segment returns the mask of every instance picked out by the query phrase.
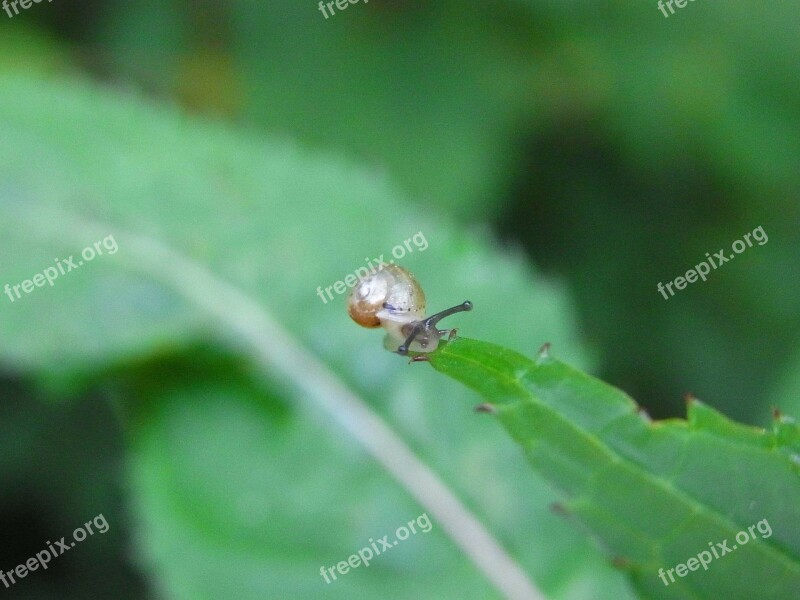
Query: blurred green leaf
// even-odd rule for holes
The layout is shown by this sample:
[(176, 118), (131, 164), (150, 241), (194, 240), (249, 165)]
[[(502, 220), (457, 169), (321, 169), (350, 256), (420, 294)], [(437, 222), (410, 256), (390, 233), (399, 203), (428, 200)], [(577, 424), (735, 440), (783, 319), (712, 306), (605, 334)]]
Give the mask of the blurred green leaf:
[(133, 479), (137, 494), (137, 512), (146, 544), (146, 561), (159, 576), (168, 598), (194, 600), (234, 597), (244, 600), (263, 598), (373, 598), (391, 588), (392, 598), (457, 597), (454, 587), (475, 597), (491, 597), (492, 589), (458, 553), (434, 519), (429, 533), (419, 532), (373, 560), (327, 583), (320, 574), (321, 567), (332, 567), (387, 534), (394, 541), (395, 529), (418, 517), (421, 511), (388, 476), (376, 474), (370, 461), (321, 421), (301, 418), (279, 419), (267, 408), (276, 401), (242, 388), (201, 380), (189, 388), (155, 396), (157, 407), (133, 439)]
[[(47, 381), (56, 374), (92, 376), (168, 353), (180, 352), (205, 339), (235, 347), (223, 323), (212, 321), (200, 306), (189, 303), (166, 281), (155, 276), (137, 248), (123, 244), (130, 234), (161, 241), (254, 298), (276, 316), (308, 355), (321, 357), (389, 423), (460, 496), (553, 598), (579, 600), (593, 586), (612, 591), (616, 598), (629, 597), (624, 581), (576, 532), (571, 532), (546, 509), (552, 494), (540, 479), (518, 477), (519, 461), (513, 445), (466, 410), (461, 391), (429, 371), (417, 369), (381, 349), (381, 335), (356, 327), (346, 315), (343, 296), (323, 304), (315, 290), (329, 285), (422, 230), (429, 245), (398, 260), (422, 280), (432, 309), (469, 297), (477, 308), (462, 325), (478, 335), (500, 338), (526, 352), (548, 339), (570, 348), (573, 359), (586, 364), (586, 353), (578, 342), (569, 304), (560, 285), (532, 274), (519, 257), (498, 254), (485, 232), (459, 232), (434, 213), (409, 203), (385, 179), (333, 157), (311, 157), (290, 143), (266, 142), (213, 125), (199, 125), (174, 112), (145, 106), (138, 100), (69, 81), (47, 84), (7, 77), (0, 90), (0, 232), (4, 280), (16, 285), (107, 235), (117, 234), (119, 252), (104, 255), (13, 302), (0, 295), (0, 352), (5, 362)], [(244, 502), (252, 519), (265, 483), (248, 493), (247, 473), (259, 471), (276, 449), (249, 432), (251, 450), (234, 458), (226, 440), (253, 418), (253, 431), (269, 436), (273, 425), (253, 412), (240, 413), (234, 393), (223, 388), (204, 404), (188, 376), (174, 395), (180, 402), (180, 419), (155, 410), (131, 425), (135, 452), (134, 499), (142, 509), (141, 550), (165, 587), (175, 594), (195, 593), (198, 582), (187, 581), (187, 562), (159, 531), (168, 530), (186, 541), (212, 535), (191, 557), (212, 569), (208, 554), (230, 542), (218, 514), (204, 527), (203, 520), (214, 507), (207, 504), (169, 505), (174, 500), (231, 492), (219, 514)], [(311, 572), (293, 563), (275, 576), (287, 590), (324, 584), (318, 566), (349, 555), (363, 545), (363, 534), (392, 529), (421, 512), (384, 472), (352, 447), (346, 460), (330, 437), (321, 437), (312, 444), (314, 457), (343, 456), (334, 473), (346, 481), (363, 477), (370, 495), (341, 508), (354, 514), (365, 502), (386, 505), (386, 511), (363, 518), (356, 537), (342, 518), (315, 532), (319, 542), (312, 546), (286, 530), (269, 542), (316, 566)], [(183, 440), (217, 449), (227, 461), (209, 463), (202, 482), (198, 466), (186, 464), (193, 477), (171, 470), (171, 457), (192, 461), (192, 454), (175, 455)], [(332, 517), (328, 493), (339, 487), (322, 478), (303, 509), (319, 523)], [(284, 484), (306, 490), (310, 482), (297, 467), (307, 461), (295, 446), (286, 446), (284, 472), (299, 474)], [(286, 443), (309, 444), (300, 434), (321, 417), (300, 411), (286, 424)], [(449, 584), (451, 597), (461, 597), (484, 584), (475, 572)], [(269, 382), (290, 406), (302, 406), (304, 401), (278, 377)], [(213, 564), (233, 569), (241, 551), (236, 549)], [(218, 405), (230, 401), (232, 413), (229, 429), (221, 419)], [(251, 547), (278, 533), (268, 528), (256, 533)], [(249, 586), (258, 586), (251, 565), (243, 565)], [(372, 587), (356, 574), (348, 576), (365, 593)], [(330, 587), (333, 596), (352, 598), (347, 587)], [(161, 258), (162, 273), (183, 267)], [(465, 560), (449, 545), (451, 565)], [(203, 580), (207, 594), (216, 588), (210, 576)], [(296, 521), (275, 508), (275, 520)], [(238, 470), (225, 476), (235, 459)]]
[[(513, 138), (520, 111), (516, 101), (519, 75), (530, 67), (525, 48), (535, 32), (524, 11), (497, 0), (467, 7), (459, 2), (387, 2), (380, 0), (357, 4), (326, 19), (314, 3), (300, 4), (293, 0), (277, 0), (264, 10), (255, 10), (251, 2), (236, 1), (208, 6), (209, 16), (185, 15), (195, 29), (186, 39), (153, 26), (160, 47), (188, 54), (196, 53), (195, 47), (221, 47), (231, 53), (245, 123), (253, 123), (274, 135), (289, 135), (303, 144), (335, 151), (372, 167), (389, 171), (407, 193), (458, 217), (488, 216), (508, 185), (507, 176), (514, 165)], [(135, 74), (140, 80), (143, 63), (162, 72), (162, 60), (153, 49), (153, 36), (140, 34), (141, 22), (151, 23), (157, 15), (165, 23), (175, 16), (162, 2), (159, 7), (117, 2), (110, 13), (109, 31), (118, 33), (101, 40), (117, 58), (117, 66), (128, 73), (131, 54), (137, 58)], [(214, 78), (212, 66), (205, 75)]]

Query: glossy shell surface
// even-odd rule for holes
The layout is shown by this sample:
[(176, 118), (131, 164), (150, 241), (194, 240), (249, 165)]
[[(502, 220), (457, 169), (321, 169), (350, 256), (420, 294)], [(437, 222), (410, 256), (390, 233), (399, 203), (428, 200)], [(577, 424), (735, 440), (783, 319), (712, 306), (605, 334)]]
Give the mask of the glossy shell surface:
[(353, 320), (364, 327), (380, 327), (386, 320), (401, 323), (409, 322), (422, 318), (425, 311), (425, 297), (421, 287), (412, 274), (405, 269), (395, 264), (387, 264), (381, 269), (358, 280), (353, 289), (347, 302), (348, 312)]

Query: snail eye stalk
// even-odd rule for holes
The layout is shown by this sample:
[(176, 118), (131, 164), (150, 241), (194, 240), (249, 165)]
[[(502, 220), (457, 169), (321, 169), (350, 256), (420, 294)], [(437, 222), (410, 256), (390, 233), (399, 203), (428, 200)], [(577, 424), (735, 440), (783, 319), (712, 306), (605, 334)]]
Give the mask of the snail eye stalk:
[(434, 352), (443, 336), (454, 335), (455, 330), (437, 330), (438, 322), (449, 315), (472, 310), (473, 306), (471, 302), (467, 301), (430, 316), (426, 317), (426, 301), (424, 292), (413, 274), (396, 264), (383, 264), (381, 269), (359, 277), (347, 300), (347, 309), (350, 316), (357, 324), (369, 328), (383, 327), (386, 332), (384, 339), (384, 347), (388, 350), (405, 356), (413, 344), (414, 352), (425, 353)]
[(444, 318), (453, 314), (472, 310), (473, 306), (470, 301), (466, 301), (461, 304), (441, 311), (416, 323), (403, 344), (398, 348), (397, 353), (401, 355), (407, 355), (410, 344), (419, 336), (430, 338), (436, 336), (437, 339), (448, 331), (436, 329), (437, 323)]

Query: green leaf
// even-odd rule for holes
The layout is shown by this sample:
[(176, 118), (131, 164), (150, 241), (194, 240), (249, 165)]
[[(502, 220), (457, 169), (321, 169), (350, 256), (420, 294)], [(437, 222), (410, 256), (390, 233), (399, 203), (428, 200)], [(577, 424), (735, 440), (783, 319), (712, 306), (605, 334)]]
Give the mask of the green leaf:
[[(545, 349), (535, 361), (502, 347), (459, 337), (429, 357), (431, 366), (481, 393), (490, 404), (483, 407), (493, 413), (523, 450), (535, 469), (560, 489), (566, 498), (563, 509), (586, 526), (630, 575), (643, 598), (732, 599), (784, 600), (795, 596), (800, 585), (800, 431), (790, 418), (778, 418), (770, 432), (738, 424), (695, 399), (689, 402), (687, 419), (652, 422), (625, 393), (550, 357)], [(666, 586), (659, 578), (659, 569), (671, 569), (726, 539), (734, 551), (710, 562), (707, 569), (689, 573)]]
[[(200, 375), (192, 386), (147, 395), (153, 406), (131, 443), (136, 520), (147, 543), (143, 549), (144, 562), (157, 574), (165, 596), (176, 600), (206, 598), (325, 598), (370, 599), (391, 588), (394, 598), (430, 596), (454, 599), (453, 582), (461, 589), (489, 598), (492, 588), (458, 554), (435, 518), (428, 533), (419, 531), (372, 561), (326, 583), (320, 573), (321, 567), (332, 567), (386, 534), (393, 541), (396, 529), (424, 512), (386, 475), (378, 472), (348, 440), (337, 435), (325, 422), (299, 418), (275, 397), (240, 384), (231, 385)], [(314, 502), (320, 491), (324, 489), (324, 502)]]
[[(356, 327), (346, 315), (343, 295), (323, 304), (315, 288), (328, 286), (421, 230), (430, 245), (399, 260), (421, 279), (432, 308), (469, 298), (476, 306), (468, 331), (505, 340), (525, 352), (542, 343), (517, 325), (521, 318), (542, 336), (573, 348), (573, 360), (587, 362), (563, 288), (527, 268), (521, 256), (501, 255), (487, 235), (463, 232), (398, 192), (386, 178), (335, 157), (311, 155), (289, 142), (264, 140), (214, 124), (195, 123), (173, 110), (157, 109), (130, 95), (113, 94), (77, 81), (46, 83), (10, 76), (0, 84), (0, 253), (5, 283), (16, 285), (112, 233), (120, 248), (12, 302), (0, 295), (0, 352), (4, 365), (40, 380), (83, 374), (92, 382), (112, 368), (125, 374), (141, 363), (176, 354), (196, 362), (198, 342), (233, 349), (243, 364), (258, 362), (242, 341), (266, 313), (284, 329), (286, 337), (263, 344), (278, 357), (298, 352), (307, 363), (320, 364), (415, 451), (554, 599), (584, 598), (586, 586), (612, 590), (616, 598), (630, 598), (626, 584), (576, 532), (569, 531), (546, 509), (553, 496), (541, 480), (518, 478), (513, 446), (453, 401), (453, 384), (382, 351), (381, 334)], [(298, 386), (319, 385), (312, 375), (291, 376), (265, 368), (257, 378), (292, 409), (280, 426), (259, 410), (233, 411), (229, 425), (217, 405), (240, 403), (237, 386), (253, 374), (223, 372), (208, 380), (206, 401), (185, 368), (174, 368), (180, 382), (169, 394), (160, 387), (164, 377), (153, 375), (154, 389), (141, 396), (124, 392), (121, 401), (154, 407), (131, 423), (132, 502), (140, 509), (138, 548), (160, 585), (176, 597), (218, 598), (216, 580), (253, 582), (243, 600), (273, 594), (265, 578), (260, 589), (238, 551), (219, 554), (212, 563), (203, 561), (228, 542), (231, 533), (220, 524), (230, 502), (257, 503), (247, 496), (250, 476), (273, 458), (287, 476), (278, 493), (307, 488), (299, 506), (320, 525), (312, 546), (286, 529), (255, 536), (267, 557), (273, 548), (292, 549), (283, 571), (272, 579), (284, 590), (323, 585), (318, 566), (346, 557), (365, 543), (345, 519), (323, 520), (331, 510), (329, 493), (339, 488), (317, 474), (331, 468), (340, 482), (364, 481), (343, 494), (336, 509), (354, 514), (366, 504), (384, 507), (362, 522), (358, 533), (383, 534), (423, 510), (352, 438)], [(451, 543), (447, 562), (471, 577), (455, 576), (440, 597), (460, 598), (487, 583)], [(348, 575), (354, 588), (331, 586), (330, 597), (352, 598), (370, 594), (372, 570)], [(279, 455), (267, 442), (236, 446), (236, 433), (248, 422), (264, 435), (284, 436)], [(512, 320), (489, 319), (491, 307), (503, 306), (509, 296), (519, 303)], [(185, 440), (205, 459), (202, 470), (180, 449)], [(300, 434), (321, 421), (331, 428), (313, 441)], [(256, 308), (254, 320), (243, 319), (231, 297)], [(301, 522), (278, 506), (271, 514), (276, 521)], [(202, 583), (188, 576), (194, 560), (205, 568)], [(206, 493), (220, 500), (218, 507), (202, 500)], [(171, 407), (180, 405), (180, 418), (169, 418)], [(105, 515), (121, 523), (125, 515)]]
[[(523, 10), (510, 10), (504, 1), (465, 8), (461, 2), (440, 1), (420, 6), (359, 3), (326, 19), (316, 7), (299, 4), (294, 0), (276, 0), (269, 11), (253, 9), (252, 4), (238, 0), (217, 7), (216, 18), (229, 24), (238, 41), (230, 48), (237, 81), (232, 83), (245, 120), (267, 131), (286, 132), (304, 144), (325, 149), (335, 143), (338, 153), (360, 157), (365, 164), (390, 171), (405, 189), (450, 213), (465, 217), (489, 216), (508, 184), (507, 177), (515, 166), (514, 137), (519, 132), (519, 82), (530, 68), (525, 44), (535, 33)], [(109, 13), (111, 37), (107, 42), (118, 62), (126, 66), (136, 57), (134, 75), (142, 81), (143, 64), (162, 74), (165, 60), (151, 48), (160, 46), (196, 53), (197, 49), (182, 47), (176, 30), (174, 10), (163, 3), (156, 6), (136, 5), (115, 0)], [(209, 80), (208, 70), (200, 72)]]

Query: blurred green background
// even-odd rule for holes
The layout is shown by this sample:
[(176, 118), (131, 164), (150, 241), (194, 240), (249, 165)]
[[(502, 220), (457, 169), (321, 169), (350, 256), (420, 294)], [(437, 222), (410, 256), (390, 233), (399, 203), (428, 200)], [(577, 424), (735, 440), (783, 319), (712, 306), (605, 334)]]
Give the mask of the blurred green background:
[[(433, 311), (471, 298), (476, 310), (452, 319), (463, 335), (493, 341), (531, 355), (547, 341), (555, 354), (625, 390), (655, 417), (682, 416), (687, 392), (738, 420), (764, 426), (774, 407), (800, 414), (800, 40), (796, 2), (696, 1), (665, 20), (654, 2), (518, 0), (369, 0), (324, 19), (313, 0), (68, 3), (54, 0), (0, 19), (0, 285), (17, 283), (99, 238), (83, 235), (55, 242), (21, 230), (8, 206), (56, 205), (127, 231), (151, 235), (197, 260), (265, 305), (303, 345), (364, 397), (480, 518), (552, 599), (633, 598), (624, 578), (576, 527), (547, 510), (558, 496), (534, 475), (499, 427), (470, 413), (477, 396), (381, 349), (381, 335), (350, 323), (341, 296), (324, 305), (315, 293), (421, 230), (430, 246), (400, 261), (419, 276)], [(3, 593), (20, 598), (491, 598), (499, 596), (437, 526), (330, 586), (323, 583), (318, 567), (333, 564), (424, 511), (322, 412), (307, 407), (279, 376), (266, 381), (217, 326), (158, 282), (124, 268), (126, 247), (15, 304), (0, 296), (0, 567), (6, 571), (100, 512), (112, 527)], [(760, 226), (769, 238), (667, 300), (656, 289)]]

